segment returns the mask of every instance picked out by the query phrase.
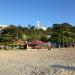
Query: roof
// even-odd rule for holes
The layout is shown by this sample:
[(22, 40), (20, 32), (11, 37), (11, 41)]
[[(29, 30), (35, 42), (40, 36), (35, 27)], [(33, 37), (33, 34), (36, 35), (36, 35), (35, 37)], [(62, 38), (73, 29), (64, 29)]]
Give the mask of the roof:
[(46, 44), (44, 42), (37, 40), (33, 41), (28, 44)]
[(24, 41), (22, 40), (17, 40), (16, 43), (18, 45), (23, 45), (24, 43)]

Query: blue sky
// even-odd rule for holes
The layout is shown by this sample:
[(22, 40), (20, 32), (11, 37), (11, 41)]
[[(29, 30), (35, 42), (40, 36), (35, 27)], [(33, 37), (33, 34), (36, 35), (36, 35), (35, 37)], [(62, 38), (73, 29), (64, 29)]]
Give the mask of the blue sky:
[(75, 25), (75, 0), (0, 0), (0, 24), (17, 24), (15, 25), (21, 24), (23, 26), (27, 26), (28, 24), (35, 25), (37, 20), (38, 20), (43, 24), (48, 27), (55, 23), (65, 23), (65, 22), (69, 23), (73, 25)]

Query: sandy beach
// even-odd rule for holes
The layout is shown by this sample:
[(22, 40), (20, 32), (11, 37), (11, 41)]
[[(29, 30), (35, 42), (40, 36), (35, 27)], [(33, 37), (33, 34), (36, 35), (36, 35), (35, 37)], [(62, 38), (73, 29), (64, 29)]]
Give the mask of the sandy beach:
[(0, 50), (0, 75), (75, 75), (75, 49), (73, 48), (66, 48), (62, 49), (48, 50), (47, 51), (45, 50), (32, 50), (28, 51), (24, 50), (15, 50), (17, 51), (13, 50), (9, 50), (9, 51), (4, 50)]

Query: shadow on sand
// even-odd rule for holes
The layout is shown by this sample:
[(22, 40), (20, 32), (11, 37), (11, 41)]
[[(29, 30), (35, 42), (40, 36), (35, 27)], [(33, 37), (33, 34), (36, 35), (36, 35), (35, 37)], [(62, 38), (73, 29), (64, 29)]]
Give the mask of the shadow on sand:
[(75, 67), (68, 66), (60, 65), (53, 65), (50, 67), (54, 68), (63, 69), (75, 71)]

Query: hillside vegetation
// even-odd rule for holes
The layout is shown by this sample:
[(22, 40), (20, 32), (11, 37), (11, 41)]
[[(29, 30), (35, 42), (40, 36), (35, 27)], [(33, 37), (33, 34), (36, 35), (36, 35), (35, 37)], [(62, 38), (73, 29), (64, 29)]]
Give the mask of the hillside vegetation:
[(13, 43), (17, 40), (21, 39), (25, 41), (42, 40), (40, 41), (49, 42), (62, 43), (62, 44), (65, 43), (75, 43), (75, 26), (73, 26), (67, 23), (62, 23), (64, 24), (53, 24), (53, 26), (51, 27), (47, 27), (47, 29), (46, 30), (40, 29), (38, 29), (34, 26), (28, 25), (28, 27), (23, 27), (20, 25), (18, 26), (14, 25), (10, 25), (2, 30), (0, 30), (1, 34), (0, 32), (0, 44), (9, 44)]

